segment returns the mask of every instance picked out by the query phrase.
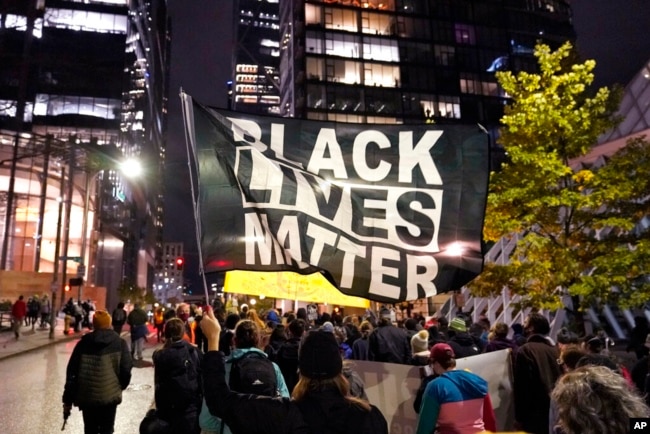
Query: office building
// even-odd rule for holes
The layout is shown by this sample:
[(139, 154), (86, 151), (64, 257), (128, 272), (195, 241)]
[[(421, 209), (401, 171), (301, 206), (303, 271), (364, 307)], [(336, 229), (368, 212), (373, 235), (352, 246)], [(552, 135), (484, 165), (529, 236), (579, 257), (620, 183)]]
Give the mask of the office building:
[[(1, 270), (50, 272), (54, 275), (53, 287), (67, 282), (68, 277), (83, 277), (86, 286), (102, 286), (108, 289), (106, 303), (109, 307), (117, 303), (115, 288), (123, 282), (151, 289), (157, 252), (161, 249), (162, 214), (160, 172), (164, 157), (165, 99), (159, 97), (165, 93), (168, 34), (164, 2), (113, 0), (58, 1), (30, 0), (10, 0), (0, 5), (0, 120), (0, 145), (3, 206), (0, 215), (2, 226)], [(115, 164), (128, 157), (138, 158), (146, 171), (142, 179), (126, 179)]]
[(480, 123), (494, 134), (507, 99), (495, 78), (495, 72), (503, 69), (534, 71), (537, 64), (532, 52), (538, 40), (557, 48), (563, 41), (575, 39), (569, 2), (558, 0), (313, 0), (288, 0), (280, 3), (281, 95), (280, 109), (282, 116), (343, 122), (380, 124), (389, 123)]
[(163, 244), (162, 255), (160, 256), (159, 267), (156, 274), (153, 293), (156, 299), (163, 304), (174, 304), (183, 300), (184, 279), (183, 277), (185, 260), (184, 255), (183, 243), (173, 243), (169, 242)]
[(280, 87), (279, 64), (280, 60), (279, 23), (279, 0), (239, 0), (236, 10), (236, 44), (233, 61), (234, 68), (233, 81), (231, 85), (230, 105), (232, 110), (241, 112), (265, 115), (279, 115)]

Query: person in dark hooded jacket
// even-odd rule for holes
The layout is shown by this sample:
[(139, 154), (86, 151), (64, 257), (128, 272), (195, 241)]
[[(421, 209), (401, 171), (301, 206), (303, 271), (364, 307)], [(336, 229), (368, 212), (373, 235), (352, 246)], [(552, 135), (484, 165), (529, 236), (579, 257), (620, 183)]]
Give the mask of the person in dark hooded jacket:
[(467, 331), (466, 322), (461, 318), (458, 317), (451, 320), (449, 324), (449, 338), (447, 342), (452, 348), (456, 358), (462, 358), (480, 354), (481, 350), (479, 345)]
[(410, 342), (405, 330), (394, 326), (388, 316), (384, 316), (379, 319), (378, 326), (369, 336), (368, 341), (368, 360), (392, 363), (405, 364), (410, 364), (412, 356)]
[(201, 352), (195, 345), (189, 343), (183, 339), (185, 334), (185, 325), (181, 319), (173, 318), (165, 323), (164, 329), (165, 343), (163, 348), (155, 351), (152, 357), (154, 365), (155, 399), (158, 417), (166, 422), (174, 434), (198, 434), (200, 430), (198, 417), (202, 401), (201, 381), (200, 374)]
[(516, 355), (513, 374), (514, 386), (515, 419), (519, 430), (533, 434), (547, 434), (549, 427), (550, 394), (557, 380), (563, 372), (557, 361), (560, 355), (557, 347), (548, 338), (550, 327), (548, 320), (536, 311), (529, 314), (525, 320), (524, 329), (528, 337), (526, 343), (519, 347)]
[(258, 396), (236, 393), (230, 389), (225, 379), (225, 356), (218, 350), (220, 326), (210, 309), (201, 324), (208, 341), (209, 351), (204, 355), (203, 372), (205, 399), (210, 412), (223, 419), (234, 433), (261, 434), (317, 433), (328, 434), (380, 434), (389, 433), (386, 420), (377, 407), (350, 394), (350, 385), (342, 373), (343, 363), (335, 337), (330, 333), (318, 330), (308, 333), (300, 347), (299, 360), (300, 379), (293, 391), (292, 398)]
[(64, 415), (69, 413), (73, 405), (77, 406), (82, 411), (85, 432), (102, 433), (113, 433), (117, 406), (122, 402), (122, 392), (129, 384), (131, 379), (132, 359), (127, 344), (112, 328), (110, 315), (104, 309), (96, 312), (93, 318), (93, 332), (84, 335), (76, 345), (68, 363), (66, 374), (66, 380), (62, 399)]
[(289, 337), (280, 347), (277, 354), (277, 363), (281, 371), (288, 389), (291, 393), (298, 381), (298, 359), (300, 343), (304, 334), (306, 325), (304, 319), (296, 318), (288, 325)]

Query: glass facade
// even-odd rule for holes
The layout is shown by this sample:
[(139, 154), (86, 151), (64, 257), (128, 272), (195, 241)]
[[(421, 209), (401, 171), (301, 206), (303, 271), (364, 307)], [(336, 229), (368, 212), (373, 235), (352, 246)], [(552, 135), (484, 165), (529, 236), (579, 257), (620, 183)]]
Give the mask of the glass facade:
[(554, 46), (574, 37), (568, 1), (348, 1), (344, 0), (294, 1), (284, 3), (281, 13), (282, 85), (282, 115), (333, 120), (342, 118), (352, 119), (381, 118), (400, 123), (457, 120), (495, 124), (506, 100), (493, 74), (500, 69), (530, 70), (536, 66), (531, 52), (538, 39)]
[(154, 287), (154, 294), (157, 300), (164, 304), (171, 303), (183, 299), (183, 288), (184, 284), (183, 275), (183, 270), (178, 268), (175, 261), (179, 258), (184, 258), (183, 243), (164, 243), (158, 269), (156, 275), (156, 279)]
[(279, 115), (279, 61), (280, 55), (279, 44), (279, 18), (278, 1), (260, 0), (238, 0), (236, 11), (236, 47), (232, 61), (234, 66), (233, 82), (230, 106), (235, 111), (268, 115)]
[(480, 123), (495, 134), (507, 97), (499, 87), (494, 73), (500, 69), (535, 71), (537, 64), (532, 52), (536, 42), (541, 41), (555, 48), (565, 41), (575, 39), (568, 1), (544, 0), (392, 0), (289, 0), (280, 4), (280, 26), (281, 116), (345, 122), (384, 123)]
[[(164, 1), (86, 0), (60, 0), (46, 3), (40, 0), (35, 2), (7, 2), (0, 7), (0, 117), (0, 225), (2, 240), (1, 269), (60, 273), (59, 278), (83, 276), (86, 283), (108, 288), (107, 307), (116, 304), (114, 289), (125, 279), (139, 286), (152, 288), (156, 254), (162, 249), (162, 193), (159, 182), (165, 147), (163, 136), (166, 123), (166, 100), (168, 28)], [(118, 171), (117, 161), (136, 156), (148, 170), (148, 178), (128, 180)]]

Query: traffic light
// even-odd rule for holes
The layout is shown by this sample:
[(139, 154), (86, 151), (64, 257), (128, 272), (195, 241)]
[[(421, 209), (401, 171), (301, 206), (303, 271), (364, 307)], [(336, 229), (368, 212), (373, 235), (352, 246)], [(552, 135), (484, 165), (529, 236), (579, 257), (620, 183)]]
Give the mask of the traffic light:
[(64, 292), (69, 292), (70, 290), (70, 285), (65, 285), (64, 290), (66, 291)]
[(184, 259), (182, 257), (178, 257), (176, 260), (176, 269), (180, 271), (181, 270), (183, 270), (184, 263)]

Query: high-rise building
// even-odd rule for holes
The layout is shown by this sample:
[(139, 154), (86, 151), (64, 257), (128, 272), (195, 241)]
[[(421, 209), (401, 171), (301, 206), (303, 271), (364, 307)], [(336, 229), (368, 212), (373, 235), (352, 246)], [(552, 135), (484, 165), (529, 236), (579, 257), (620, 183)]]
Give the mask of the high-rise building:
[(279, 0), (239, 0), (236, 12), (237, 16), (236, 29), (236, 48), (234, 52), (234, 81), (231, 85), (231, 108), (236, 111), (266, 115), (279, 115), (280, 89), (279, 63), (280, 59), (279, 22)]
[(575, 39), (569, 2), (560, 0), (288, 0), (280, 3), (281, 93), (280, 111), (282, 116), (354, 123), (479, 123), (493, 132), (502, 114), (506, 98), (495, 77), (496, 70), (534, 71), (537, 65), (533, 50), (537, 40), (556, 47), (564, 41)]
[(153, 293), (157, 300), (164, 304), (168, 303), (173, 304), (179, 301), (183, 300), (184, 277), (184, 269), (185, 261), (183, 243), (177, 243), (168, 242), (163, 244), (162, 252), (156, 274)]
[[(153, 284), (155, 260), (162, 246), (162, 183), (158, 182), (164, 157), (164, 147), (168, 30), (164, 1), (94, 0), (8, 0), (0, 4), (0, 168), (2, 206), (0, 217), (3, 241), (0, 268), (6, 270), (53, 272), (60, 282), (67, 277), (84, 276), (86, 285), (104, 286), (109, 289), (106, 302), (109, 307), (117, 303), (115, 288), (123, 281), (150, 289)], [(128, 179), (119, 170), (116, 163), (129, 157), (137, 158), (145, 170), (142, 179)]]
[(129, 238), (126, 257), (136, 259), (126, 264), (125, 275), (136, 276), (135, 282), (141, 287), (152, 288), (162, 251), (163, 241), (163, 217), (164, 195), (163, 171), (165, 162), (168, 102), (168, 82), (169, 78), (171, 26), (167, 15), (166, 0), (130, 0), (129, 5), (129, 22), (127, 38), (125, 73), (128, 81), (122, 97), (121, 135), (127, 155), (138, 159), (146, 170), (147, 182), (134, 182), (132, 192), (137, 202), (146, 206), (136, 207), (137, 215), (126, 232)]

